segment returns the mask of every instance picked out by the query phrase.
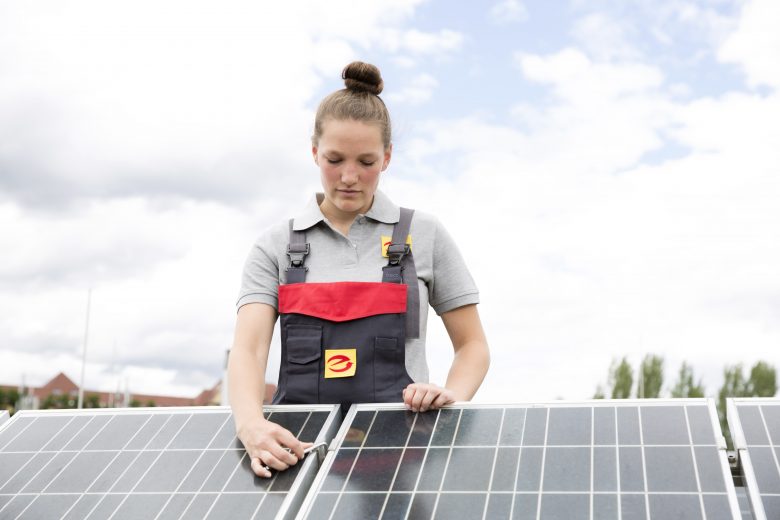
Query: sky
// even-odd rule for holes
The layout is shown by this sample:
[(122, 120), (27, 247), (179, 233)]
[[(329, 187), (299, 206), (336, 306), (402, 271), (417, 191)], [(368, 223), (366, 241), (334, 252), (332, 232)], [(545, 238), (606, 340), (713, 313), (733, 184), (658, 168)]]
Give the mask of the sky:
[[(724, 365), (780, 362), (780, 54), (780, 3), (773, 0), (543, 1), (447, 2), (443, 0), (293, 2), (141, 0), (134, 2), (0, 0), (0, 384), (42, 385), (61, 370), (79, 380), (88, 295), (91, 290), (85, 387), (95, 389), (193, 396), (219, 381), (232, 336), (241, 269), (253, 241), (268, 227), (295, 214), (321, 185), (309, 151), (314, 112), (321, 97), (341, 87), (340, 71), (356, 58), (380, 66), (394, 129), (394, 156), (379, 185), (396, 203), (435, 214), (456, 239), (481, 292), (479, 310), (491, 349), (492, 365), (476, 402), (517, 402), (590, 398), (614, 361), (626, 357), (635, 367), (647, 353), (665, 357), (666, 395), (683, 360), (688, 362), (711, 396), (717, 393)], [(427, 353), (433, 382), (444, 384), (453, 349), (439, 318), (430, 313)], [(275, 337), (267, 380), (275, 382), (279, 353)]]

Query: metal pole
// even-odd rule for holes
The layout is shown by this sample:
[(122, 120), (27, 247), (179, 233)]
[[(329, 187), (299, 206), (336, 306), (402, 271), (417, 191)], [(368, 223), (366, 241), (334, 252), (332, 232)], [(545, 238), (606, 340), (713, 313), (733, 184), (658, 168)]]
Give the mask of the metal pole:
[(90, 313), (91, 293), (92, 289), (91, 286), (88, 290), (88, 295), (86, 315), (85, 325), (84, 340), (82, 356), (82, 360), (81, 375), (79, 387), (78, 402), (77, 408), (83, 408), (84, 388), (85, 369), (87, 350), (89, 325)]

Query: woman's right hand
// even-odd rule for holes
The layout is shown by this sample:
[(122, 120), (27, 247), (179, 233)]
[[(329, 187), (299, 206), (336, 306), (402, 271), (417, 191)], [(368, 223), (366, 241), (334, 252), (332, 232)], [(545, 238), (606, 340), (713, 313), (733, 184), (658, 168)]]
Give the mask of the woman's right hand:
[(237, 434), (244, 446), (251, 461), (251, 468), (258, 477), (268, 478), (272, 476), (271, 472), (267, 467), (280, 471), (284, 470), (295, 464), (304, 457), (304, 449), (313, 444), (300, 442), (290, 431), (260, 416), (247, 421), (238, 428)]

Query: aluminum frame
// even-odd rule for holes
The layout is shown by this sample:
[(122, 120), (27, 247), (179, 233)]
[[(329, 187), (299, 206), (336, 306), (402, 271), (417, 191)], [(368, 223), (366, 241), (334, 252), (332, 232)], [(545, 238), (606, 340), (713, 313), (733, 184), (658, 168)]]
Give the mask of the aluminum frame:
[[(734, 519), (741, 520), (742, 518), (728, 459), (726, 442), (721, 432), (715, 400), (711, 398), (661, 398), (657, 399), (601, 399), (565, 401), (503, 403), (474, 403), (459, 401), (443, 408), (466, 409), (539, 408), (604, 407), (614, 408), (640, 406), (644, 407), (667, 406), (704, 405), (708, 408), (719, 458), (721, 473), (723, 478), (731, 514)], [(302, 503), (295, 520), (305, 520), (308, 515), (339, 450), (356, 415), (360, 411), (406, 410), (405, 405), (398, 403), (365, 403), (352, 405), (343, 420), (340, 428), (328, 447), (328, 452), (322, 465)]]
[(4, 410), (0, 411), (0, 426), (4, 423), (9, 420), (10, 416), (9, 412), (7, 410)]
[[(735, 450), (738, 456), (740, 472), (742, 476), (753, 516), (757, 520), (767, 520), (767, 516), (764, 508), (760, 490), (745, 435), (739, 415), (739, 403), (753, 406), (758, 405), (769, 405), (780, 406), (780, 399), (774, 398), (726, 398), (727, 422), (732, 435)], [(767, 438), (771, 441), (771, 437)]]

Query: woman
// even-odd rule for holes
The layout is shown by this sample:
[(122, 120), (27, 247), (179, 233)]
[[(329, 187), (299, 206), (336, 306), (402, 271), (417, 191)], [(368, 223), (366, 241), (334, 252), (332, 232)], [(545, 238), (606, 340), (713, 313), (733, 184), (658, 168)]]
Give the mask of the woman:
[[(307, 445), (297, 440), (292, 433), (262, 417), (262, 401), (266, 363), (275, 321), (281, 315), (282, 357), (275, 403), (297, 403), (404, 402), (408, 410), (424, 412), (461, 400), (470, 400), (480, 386), (489, 365), (489, 352), (477, 310), (478, 292), (452, 239), (434, 217), (399, 208), (377, 189), (381, 173), (387, 169), (392, 154), (391, 129), (388, 111), (379, 96), (384, 85), (377, 67), (355, 61), (343, 70), (346, 87), (327, 96), (318, 107), (312, 141), (312, 156), (320, 171), (323, 189), (301, 214), (268, 230), (254, 245), (244, 268), (234, 341), (229, 360), (229, 395), (239, 437), (251, 458), (253, 471), (260, 477), (271, 477), (270, 468), (283, 471), (300, 460)], [(454, 359), (444, 388), (429, 382), (424, 349), (428, 303), (440, 314), (453, 344)]]

